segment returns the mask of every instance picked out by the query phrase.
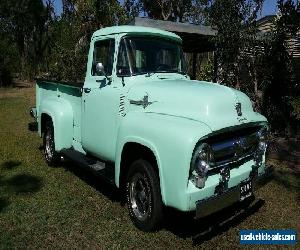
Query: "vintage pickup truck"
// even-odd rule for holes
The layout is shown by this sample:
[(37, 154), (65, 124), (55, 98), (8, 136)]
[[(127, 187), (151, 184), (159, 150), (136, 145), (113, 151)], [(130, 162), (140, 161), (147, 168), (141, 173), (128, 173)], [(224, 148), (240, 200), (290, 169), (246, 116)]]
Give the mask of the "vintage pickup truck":
[(234, 204), (250, 198), (258, 185), (270, 172), (265, 163), (265, 155), (267, 144), (268, 125), (266, 118), (253, 110), (251, 100), (240, 91), (215, 83), (191, 80), (186, 72), (186, 67), (181, 47), (181, 38), (173, 33), (157, 29), (132, 26), (107, 27), (95, 32), (91, 40), (85, 80), (81, 85), (37, 79), (36, 88), (36, 107), (31, 109), (31, 115), (36, 119), (39, 135), (43, 138), (45, 159), (49, 166), (58, 164), (62, 157), (67, 157), (92, 170), (117, 187), (124, 191), (130, 216), (135, 226), (144, 231), (155, 230), (162, 220), (165, 205), (181, 211), (195, 211), (195, 218), (200, 218)]

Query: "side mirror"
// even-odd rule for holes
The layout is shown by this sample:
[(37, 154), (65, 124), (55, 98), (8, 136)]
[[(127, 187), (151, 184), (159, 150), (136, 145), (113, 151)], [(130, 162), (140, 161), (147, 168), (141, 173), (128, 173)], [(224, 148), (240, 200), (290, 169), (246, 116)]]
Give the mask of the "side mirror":
[(104, 75), (108, 82), (108, 85), (110, 85), (112, 80), (111, 81), (111, 76), (107, 76), (107, 75), (104, 68), (103, 64), (100, 62), (96, 64), (95, 67), (96, 73), (99, 75)]
[(100, 75), (105, 75), (106, 77), (106, 75), (103, 64), (100, 62), (96, 64), (95, 69), (97, 74)]

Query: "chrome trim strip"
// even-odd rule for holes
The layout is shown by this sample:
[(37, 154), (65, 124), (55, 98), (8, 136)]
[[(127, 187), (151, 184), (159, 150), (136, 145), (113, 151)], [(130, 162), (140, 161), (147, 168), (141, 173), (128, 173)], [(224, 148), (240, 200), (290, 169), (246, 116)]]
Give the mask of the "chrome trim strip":
[(213, 169), (225, 166), (236, 163), (243, 160), (244, 159), (251, 156), (254, 156), (254, 153), (252, 153), (247, 155), (246, 155), (235, 160), (225, 162), (225, 163), (216, 164), (212, 167), (208, 169), (210, 170), (207, 171), (213, 170)]

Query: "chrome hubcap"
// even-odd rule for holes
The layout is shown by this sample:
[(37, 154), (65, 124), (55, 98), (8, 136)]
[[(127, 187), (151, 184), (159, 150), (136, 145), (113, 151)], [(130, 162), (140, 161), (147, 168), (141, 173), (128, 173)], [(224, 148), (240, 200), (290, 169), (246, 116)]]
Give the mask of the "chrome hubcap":
[(151, 200), (149, 184), (147, 178), (141, 174), (140, 173), (136, 173), (132, 179), (129, 189), (130, 197), (130, 201), (133, 212), (138, 219), (142, 221), (146, 220), (149, 214), (150, 210), (150, 204)]

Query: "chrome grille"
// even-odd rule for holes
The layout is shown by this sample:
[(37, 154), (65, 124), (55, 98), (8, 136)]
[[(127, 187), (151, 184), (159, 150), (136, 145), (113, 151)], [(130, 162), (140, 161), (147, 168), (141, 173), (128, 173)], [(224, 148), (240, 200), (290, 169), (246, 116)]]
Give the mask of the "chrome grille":
[[(256, 127), (252, 128), (247, 128), (247, 129), (224, 134), (220, 134), (211, 140), (210, 144), (213, 150), (214, 156), (214, 163), (211, 168), (219, 167), (227, 165), (238, 162), (246, 158), (250, 158), (254, 156), (254, 154), (257, 149), (259, 141), (257, 134), (260, 128), (261, 127)], [(222, 139), (217, 140), (218, 137)]]

